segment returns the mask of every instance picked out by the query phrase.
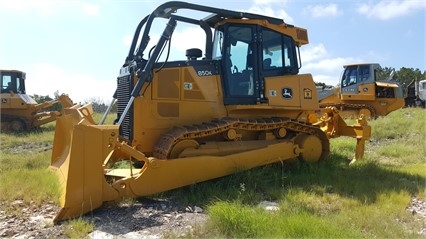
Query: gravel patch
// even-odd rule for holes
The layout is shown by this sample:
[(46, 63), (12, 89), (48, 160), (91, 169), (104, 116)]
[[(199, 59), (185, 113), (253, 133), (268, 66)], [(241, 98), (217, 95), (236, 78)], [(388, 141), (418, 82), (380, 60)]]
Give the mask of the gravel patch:
[[(83, 216), (85, 220), (94, 224), (94, 231), (87, 236), (91, 238), (101, 239), (106, 238), (144, 238), (149, 239), (187, 237), (203, 230), (208, 217), (202, 208), (197, 206), (190, 206), (182, 207), (171, 201), (165, 200), (157, 201), (144, 199), (130, 204), (106, 204), (100, 208)], [(40, 207), (35, 207), (26, 205), (20, 200), (16, 200), (8, 205), (4, 203), (0, 204), (2, 209), (0, 211), (0, 238), (68, 238), (64, 233), (64, 229), (69, 226), (67, 221), (54, 225), (53, 220), (60, 208), (51, 202), (45, 204)], [(6, 213), (6, 210), (15, 212), (14, 215)]]

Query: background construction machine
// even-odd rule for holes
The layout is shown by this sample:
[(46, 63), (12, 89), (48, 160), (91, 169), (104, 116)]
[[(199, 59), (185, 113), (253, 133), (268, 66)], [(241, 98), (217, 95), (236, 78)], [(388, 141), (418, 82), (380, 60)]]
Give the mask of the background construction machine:
[(57, 111), (44, 111), (53, 105), (53, 104), (58, 103), (64, 108), (73, 106), (73, 103), (67, 95), (60, 95), (57, 99), (47, 102), (38, 104), (35, 100), (26, 94), (25, 81), (26, 74), (24, 72), (16, 70), (0, 70), (1, 90), (1, 131), (13, 131), (17, 132), (26, 130), (27, 131), (44, 124), (54, 121), (61, 113)]
[[(101, 206), (104, 201), (119, 200), (122, 196), (136, 197), (145, 196), (207, 180), (224, 176), (254, 167), (296, 158), (311, 162), (327, 159), (330, 154), (329, 139), (343, 135), (356, 138), (356, 158), (362, 158), (365, 140), (370, 137), (370, 128), (361, 117), (354, 126), (347, 126), (334, 108), (325, 108), (323, 116), (319, 121), (315, 112), (319, 110), (317, 94), (311, 74), (298, 74), (300, 65), (299, 47), (308, 43), (307, 30), (287, 24), (281, 19), (181, 2), (168, 2), (160, 6), (141, 21), (137, 28), (128, 54), (117, 79), (116, 96), (118, 107), (116, 125), (102, 125), (104, 118), (98, 126), (94, 123), (90, 104), (68, 110), (57, 121), (50, 169), (55, 171), (62, 185), (61, 210), (54, 220), (60, 220), (75, 217)], [(206, 32), (205, 50), (191, 48), (186, 51), (187, 60), (170, 61), (156, 62), (168, 44), (170, 48), (173, 31), (178, 21), (198, 26)], [(159, 18), (169, 19), (155, 47), (147, 49), (151, 31), (153, 22)], [(189, 12), (204, 12), (210, 14), (203, 18), (194, 20)], [(127, 167), (117, 169), (115, 163), (122, 160), (129, 162)], [(185, 16), (176, 15), (178, 9), (185, 9)]]
[(426, 80), (417, 81), (415, 78), (407, 87), (407, 96), (405, 99), (405, 106), (410, 107), (421, 107), (425, 108), (426, 106)]
[(321, 88), (317, 89), (319, 96), (320, 107), (323, 108), (332, 106), (337, 107), (340, 111), (343, 118), (356, 118), (362, 114), (368, 119), (374, 119), (380, 116), (385, 116), (391, 112), (404, 107), (404, 101), (402, 89), (395, 81), (392, 81), (393, 73), (386, 79), (378, 79), (378, 70), (381, 68), (379, 64), (359, 64), (345, 65), (341, 78), (339, 87), (326, 89)]

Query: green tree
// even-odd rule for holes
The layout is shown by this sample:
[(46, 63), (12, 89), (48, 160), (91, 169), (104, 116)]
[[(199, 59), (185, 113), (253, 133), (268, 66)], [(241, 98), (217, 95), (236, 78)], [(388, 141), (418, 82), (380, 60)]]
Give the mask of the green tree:
[(53, 100), (50, 96), (47, 95), (45, 96), (35, 94), (31, 96), (29, 97), (31, 97), (39, 104)]
[[(377, 79), (375, 80), (388, 80), (389, 77), (392, 72), (395, 71), (395, 68), (389, 67), (383, 67), (381, 68), (380, 68), (377, 75)], [(395, 75), (394, 75), (391, 80), (394, 79), (395, 79)]]
[[(418, 81), (426, 79), (426, 71), (423, 71), (423, 74), (417, 67), (416, 69), (412, 68), (403, 67), (396, 71), (393, 77), (393, 80), (397, 81), (399, 83), (403, 90), (403, 95), (406, 96), (407, 92), (407, 87), (413, 80), (417, 80)], [(384, 80), (388, 77), (392, 70), (395, 70), (395, 68), (389, 67), (384, 67), (379, 70), (378, 75), (378, 80)]]
[(314, 82), (317, 87), (319, 86), (323, 88), (323, 89), (326, 88), (332, 88), (333, 86), (325, 84), (326, 83), (320, 82)]
[(402, 86), (404, 95), (406, 95), (407, 91), (407, 87), (413, 80), (417, 80), (418, 81), (426, 79), (426, 71), (425, 71), (422, 73), (418, 68), (416, 69), (403, 67), (398, 71), (396, 73), (396, 78), (397, 80), (400, 84)]

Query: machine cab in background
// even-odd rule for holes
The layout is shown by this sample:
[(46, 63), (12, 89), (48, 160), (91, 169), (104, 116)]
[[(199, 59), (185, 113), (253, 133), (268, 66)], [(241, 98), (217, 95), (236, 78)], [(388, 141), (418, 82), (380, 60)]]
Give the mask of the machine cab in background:
[(221, 59), (224, 94), (224, 103), (227, 105), (243, 104), (250, 105), (267, 102), (267, 97), (265, 94), (265, 77), (292, 75), (298, 74), (299, 68), (297, 62), (296, 46), (295, 42), (292, 38), (281, 33), (258, 25), (250, 24), (240, 24), (227, 23), (217, 28), (215, 36), (213, 58)]
[(361, 65), (345, 65), (343, 73), (341, 79), (341, 94), (359, 94), (357, 93), (364, 94), (374, 94), (374, 90), (369, 92), (368, 89), (360, 92), (358, 92), (358, 87), (362, 85), (368, 84), (375, 83), (376, 79), (375, 75), (377, 74), (377, 70), (381, 66), (377, 64), (363, 64)]
[(401, 89), (397, 84), (390, 82), (392, 76), (389, 76), (388, 79), (384, 79), (379, 81), (378, 76), (379, 71), (381, 67), (379, 64), (373, 63), (375, 64), (366, 64), (348, 65), (344, 66), (344, 70), (341, 79), (341, 93), (343, 99), (347, 98), (356, 99), (372, 100), (376, 98), (391, 98), (400, 97)]
[(14, 93), (25, 94), (25, 78), (26, 74), (23, 72), (15, 70), (0, 70), (1, 86), (1, 93)]

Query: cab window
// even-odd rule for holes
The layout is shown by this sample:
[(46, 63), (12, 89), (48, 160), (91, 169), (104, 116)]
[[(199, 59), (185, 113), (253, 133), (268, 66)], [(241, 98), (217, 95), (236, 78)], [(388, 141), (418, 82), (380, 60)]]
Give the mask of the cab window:
[(282, 70), (285, 68), (289, 69), (286, 71), (293, 72), (292, 68), (296, 66), (296, 61), (294, 52), (294, 44), (293, 40), (289, 37), (277, 32), (267, 29), (263, 29), (262, 34), (263, 34), (262, 51), (262, 63), (263, 70), (271, 70), (278, 69)]
[(344, 87), (358, 83), (357, 82), (357, 66), (349, 66), (347, 67), (346, 67), (343, 75), (342, 82), (342, 87)]
[(363, 65), (359, 66), (359, 73), (360, 71), (359, 80), (360, 82), (367, 81), (370, 77), (370, 66), (368, 65)]
[(4, 93), (9, 93), (10, 91), (14, 91), (14, 87), (15, 88), (13, 85), (12, 78), (10, 75), (2, 75), (2, 88), (1, 92)]
[(231, 96), (254, 96), (253, 67), (253, 27), (248, 25), (246, 26), (229, 26), (227, 44), (225, 49), (226, 53), (224, 58), (225, 64), (225, 71), (227, 75), (229, 94)]

